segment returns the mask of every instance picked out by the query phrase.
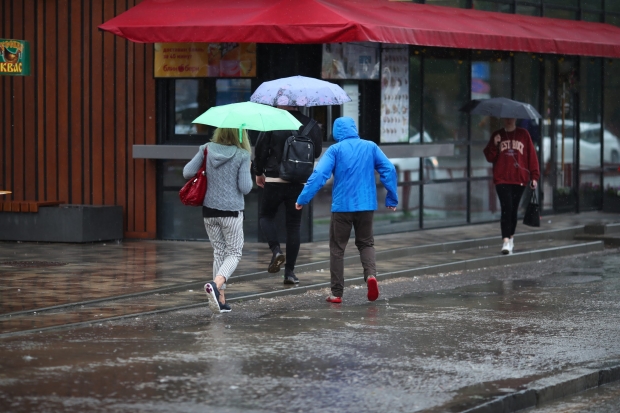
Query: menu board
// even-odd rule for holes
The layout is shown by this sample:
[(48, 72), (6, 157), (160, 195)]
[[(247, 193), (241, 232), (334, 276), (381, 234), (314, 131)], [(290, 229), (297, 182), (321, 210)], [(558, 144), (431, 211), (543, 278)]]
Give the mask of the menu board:
[(336, 43), (323, 45), (322, 64), (322, 79), (379, 79), (379, 61), (380, 47), (378, 43)]
[(384, 45), (381, 55), (381, 128), (380, 143), (388, 143), (409, 142), (409, 54), (407, 46), (397, 45)]
[(223, 77), (227, 78), (256, 77), (256, 43), (155, 43), (154, 48), (155, 52), (154, 77)]

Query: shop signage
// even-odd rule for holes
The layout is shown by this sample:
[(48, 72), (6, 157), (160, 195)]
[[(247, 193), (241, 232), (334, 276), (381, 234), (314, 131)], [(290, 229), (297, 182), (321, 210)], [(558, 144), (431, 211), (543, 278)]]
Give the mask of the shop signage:
[(30, 74), (30, 52), (28, 41), (8, 39), (0, 39), (0, 75), (25, 76)]
[(227, 78), (256, 77), (256, 43), (155, 43), (154, 48), (155, 52), (154, 77), (174, 77), (178, 78), (199, 77), (223, 77)]

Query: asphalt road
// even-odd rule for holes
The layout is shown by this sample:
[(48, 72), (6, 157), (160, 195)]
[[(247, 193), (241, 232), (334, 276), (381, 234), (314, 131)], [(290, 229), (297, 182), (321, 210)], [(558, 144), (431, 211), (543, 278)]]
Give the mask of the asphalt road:
[(138, 411), (161, 412), (459, 412), (495, 397), (531, 387), (538, 380), (579, 369), (620, 364), (620, 256), (617, 249), (599, 253), (503, 267), (391, 280), (381, 283), (381, 298), (372, 304), (365, 300), (365, 288), (347, 288), (343, 305), (325, 303), (326, 290), (299, 295), (235, 303), (232, 313), (213, 316), (204, 308), (101, 324), (92, 327), (0, 339), (0, 412), (134, 412)]

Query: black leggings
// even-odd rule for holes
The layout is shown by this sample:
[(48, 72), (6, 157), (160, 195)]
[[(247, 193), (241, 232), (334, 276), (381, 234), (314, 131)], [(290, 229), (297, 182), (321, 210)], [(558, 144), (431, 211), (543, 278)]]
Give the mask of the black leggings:
[(500, 184), (496, 186), (496, 190), (501, 206), (501, 228), (502, 238), (509, 238), (513, 236), (516, 230), (518, 210), (521, 198), (526, 187), (522, 185), (506, 184)]

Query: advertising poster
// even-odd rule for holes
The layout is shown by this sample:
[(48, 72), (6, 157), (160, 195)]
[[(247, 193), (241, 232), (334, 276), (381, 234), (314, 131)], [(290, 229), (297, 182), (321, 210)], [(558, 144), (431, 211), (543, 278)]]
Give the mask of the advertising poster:
[(155, 43), (155, 77), (224, 77), (235, 78), (256, 76), (256, 43)]
[(409, 55), (407, 47), (396, 45), (384, 45), (381, 55), (381, 129), (380, 143), (409, 143)]
[(0, 75), (21, 76), (25, 76), (30, 75), (30, 53), (28, 41), (8, 39), (0, 39)]
[(336, 43), (332, 44), (324, 44), (322, 58), (322, 79), (379, 79), (379, 60), (380, 48), (379, 44), (373, 43)]

